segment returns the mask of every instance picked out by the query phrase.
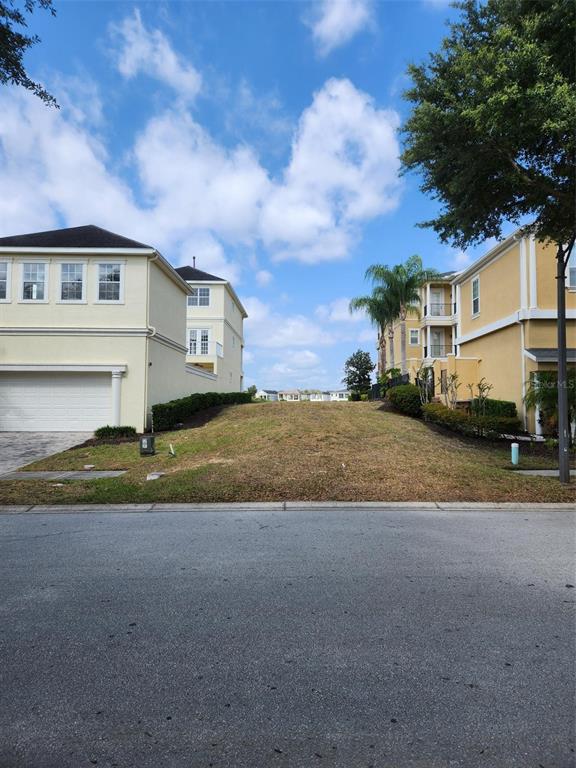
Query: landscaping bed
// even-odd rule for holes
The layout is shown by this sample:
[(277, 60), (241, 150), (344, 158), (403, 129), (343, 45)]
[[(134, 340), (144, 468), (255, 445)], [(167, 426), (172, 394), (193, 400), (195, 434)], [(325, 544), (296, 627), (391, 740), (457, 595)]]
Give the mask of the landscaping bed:
[[(576, 501), (576, 486), (562, 486), (556, 479), (518, 476), (511, 472), (509, 446), (433, 430), (422, 421), (380, 409), (380, 403), (340, 403), (260, 403), (225, 406), (198, 412), (185, 428), (156, 434), (157, 455), (140, 457), (137, 442), (86, 444), (27, 466), (29, 470), (80, 470), (89, 463), (97, 470), (128, 470), (122, 477), (104, 480), (66, 482), (61, 487), (49, 482), (24, 483), (0, 480), (0, 504), (80, 503), (207, 502), (280, 501), (284, 500), (561, 502)], [(540, 448), (525, 456), (521, 448), (521, 468), (550, 468), (551, 460)], [(146, 481), (148, 473), (165, 473), (158, 480)], [(172, 443), (176, 456), (168, 455)]]

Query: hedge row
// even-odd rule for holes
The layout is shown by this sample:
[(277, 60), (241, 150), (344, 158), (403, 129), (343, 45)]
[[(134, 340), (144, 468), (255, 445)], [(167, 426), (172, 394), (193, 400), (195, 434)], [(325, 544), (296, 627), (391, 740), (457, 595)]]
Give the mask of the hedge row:
[[(517, 418), (517, 410), (515, 402), (488, 398), (484, 402), (484, 416), (499, 416), (513, 418)], [(473, 398), (470, 405), (472, 414), (476, 415), (480, 415), (480, 402), (478, 398)]]
[(221, 393), (211, 392), (209, 393), (193, 394), (183, 398), (160, 404), (156, 404), (152, 406), (153, 427), (155, 431), (168, 430), (189, 418), (199, 411), (208, 408), (219, 405), (250, 403), (252, 399), (251, 394), (247, 392), (241, 392)]
[(407, 415), (418, 417), (422, 416), (422, 408), (419, 389), (416, 385), (410, 384), (404, 384), (388, 389), (386, 395), (392, 406), (396, 410)]
[(127, 438), (135, 438), (137, 435), (136, 429), (132, 426), (114, 426), (106, 425), (95, 430), (94, 434), (95, 438), (100, 439)]
[(490, 415), (470, 415), (463, 411), (455, 409), (451, 409), (440, 403), (429, 403), (422, 407), (424, 418), (427, 422), (434, 423), (465, 435), (480, 437), (491, 437), (503, 434), (517, 434), (521, 428), (520, 423), (517, 417)]

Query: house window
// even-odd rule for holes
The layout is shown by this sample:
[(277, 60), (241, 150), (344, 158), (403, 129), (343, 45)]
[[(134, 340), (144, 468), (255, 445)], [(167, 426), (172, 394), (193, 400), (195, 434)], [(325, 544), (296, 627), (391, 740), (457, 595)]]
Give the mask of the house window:
[(573, 249), (568, 262), (568, 287), (572, 289), (576, 289), (576, 251), (573, 246)]
[(9, 301), (9, 279), (10, 275), (8, 262), (0, 262), (0, 301)]
[(210, 288), (204, 287), (197, 288), (191, 288), (192, 294), (187, 298), (188, 306), (203, 306), (208, 307), (210, 304)]
[(477, 315), (480, 311), (480, 277), (475, 277), (472, 281), (472, 315)]
[(419, 345), (419, 329), (410, 329), (410, 339), (409, 341), (410, 345)]
[(121, 301), (122, 293), (122, 265), (118, 263), (102, 263), (98, 265), (98, 301), (105, 302), (117, 302)]
[(209, 355), (209, 329), (189, 329), (189, 355)]
[(46, 300), (46, 263), (23, 263), (22, 299), (26, 301), (42, 301)]
[(84, 265), (80, 263), (63, 263), (61, 266), (61, 277), (60, 300), (65, 302), (69, 301), (72, 302), (84, 300)]

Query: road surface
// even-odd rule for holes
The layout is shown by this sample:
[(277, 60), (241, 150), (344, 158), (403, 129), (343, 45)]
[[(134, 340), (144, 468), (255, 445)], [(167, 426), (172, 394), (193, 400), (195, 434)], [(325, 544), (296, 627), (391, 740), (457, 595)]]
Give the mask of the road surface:
[(161, 511), (155, 512), (0, 515), (0, 768), (129, 768), (308, 768), (312, 766), (420, 768), (572, 768), (574, 764), (574, 516), (570, 511), (373, 509), (350, 509)]

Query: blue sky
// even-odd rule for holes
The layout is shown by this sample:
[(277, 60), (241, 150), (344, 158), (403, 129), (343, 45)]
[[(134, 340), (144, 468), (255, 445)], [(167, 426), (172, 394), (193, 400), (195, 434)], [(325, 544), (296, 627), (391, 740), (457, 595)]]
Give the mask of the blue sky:
[(43, 40), (25, 59), (30, 73), (57, 96), (62, 110), (51, 110), (23, 90), (3, 89), (0, 95), (0, 178), (5, 194), (0, 201), (0, 235), (93, 223), (154, 245), (176, 266), (197, 261), (197, 266), (232, 280), (251, 317), (246, 323), (245, 382), (267, 388), (339, 386), (345, 359), (358, 347), (374, 352), (375, 334), (364, 318), (348, 316), (348, 298), (368, 291), (363, 272), (372, 263), (396, 263), (417, 252), (428, 266), (445, 269), (465, 264), (468, 257), (440, 243), (434, 233), (414, 226), (434, 213), (434, 203), (418, 191), (418, 177), (398, 177), (399, 128), (409, 108), (402, 98), (408, 62), (420, 62), (441, 44), (447, 18), (457, 13), (442, 0), (407, 0), (375, 3), (368, 0), (322, 0), (318, 2), (56, 2), (57, 18), (36, 11), (31, 26)]

